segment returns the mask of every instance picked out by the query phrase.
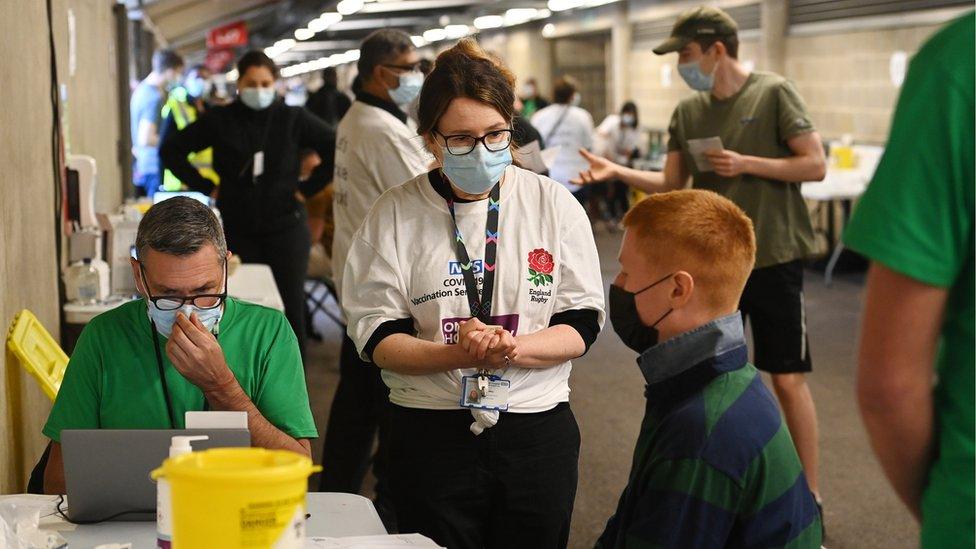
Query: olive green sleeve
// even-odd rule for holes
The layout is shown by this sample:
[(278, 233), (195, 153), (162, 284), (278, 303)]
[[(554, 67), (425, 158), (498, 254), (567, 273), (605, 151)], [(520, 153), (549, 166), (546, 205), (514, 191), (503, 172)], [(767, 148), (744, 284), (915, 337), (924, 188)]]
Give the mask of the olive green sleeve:
[(802, 98), (791, 81), (786, 80), (777, 88), (778, 124), (778, 131), (781, 139), (784, 143), (795, 136), (815, 131), (814, 126), (808, 114), (806, 106)]

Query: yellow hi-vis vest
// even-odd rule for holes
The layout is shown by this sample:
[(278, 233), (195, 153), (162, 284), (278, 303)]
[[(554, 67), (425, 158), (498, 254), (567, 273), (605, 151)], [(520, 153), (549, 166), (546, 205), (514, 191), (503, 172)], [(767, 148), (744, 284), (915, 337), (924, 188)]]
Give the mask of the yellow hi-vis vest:
[[(162, 117), (172, 116), (178, 130), (182, 129), (196, 120), (197, 116), (196, 108), (189, 103), (187, 91), (182, 87), (178, 87), (169, 93), (167, 101), (162, 110)], [(202, 176), (214, 182), (215, 185), (219, 185), (219, 175), (214, 171), (212, 162), (213, 152), (211, 147), (204, 150), (188, 154), (188, 161), (199, 171)], [(167, 191), (181, 191), (182, 183), (171, 171), (165, 170), (163, 182), (163, 189)]]

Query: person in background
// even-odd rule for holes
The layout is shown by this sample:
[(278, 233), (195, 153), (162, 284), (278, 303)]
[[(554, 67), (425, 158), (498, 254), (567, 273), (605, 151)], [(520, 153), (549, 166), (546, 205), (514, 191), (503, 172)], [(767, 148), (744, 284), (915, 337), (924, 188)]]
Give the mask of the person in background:
[(822, 539), (819, 514), (788, 430), (758, 371), (748, 361), (748, 350), (738, 303), (755, 258), (755, 237), (750, 219), (732, 202), (710, 191), (683, 190), (653, 195), (637, 204), (624, 218), (625, 231), (619, 257), (621, 269), (609, 292), (609, 314), (613, 328), (626, 345), (639, 354), (638, 365), (646, 382), (646, 409), (634, 453), (633, 468), (616, 510), (595, 546), (600, 549), (635, 547), (755, 548), (780, 547), (819, 549)]
[(336, 126), (351, 106), (351, 101), (345, 94), (338, 90), (338, 79), (335, 67), (327, 67), (322, 72), (323, 85), (309, 97), (305, 105), (307, 109), (327, 123)]
[[(623, 105), (619, 114), (610, 114), (596, 129), (598, 147), (596, 153), (621, 165), (632, 167), (632, 162), (640, 156), (641, 137), (637, 105), (632, 101), (627, 101)], [(612, 229), (616, 229), (629, 208), (628, 187), (623, 181), (615, 180), (603, 184), (603, 198), (605, 209), (605, 219)], [(598, 183), (595, 189), (601, 188)]]
[(521, 115), (526, 118), (531, 118), (536, 112), (549, 106), (550, 102), (541, 96), (538, 87), (536, 79), (530, 77), (525, 82), (522, 87), (521, 103), (522, 101)]
[[(541, 156), (541, 150), (545, 148), (544, 140), (539, 132), (526, 117), (521, 114), (523, 105), (520, 98), (516, 97), (515, 108), (516, 115), (513, 121), (513, 142), (518, 152), (518, 158), (514, 158), (515, 165), (542, 175), (548, 176), (548, 170), (545, 166)], [(532, 159), (527, 158), (527, 155), (533, 155)]]
[(570, 190), (581, 204), (585, 204), (589, 193), (585, 187), (571, 182), (581, 170), (586, 169), (586, 162), (581, 159), (577, 153), (578, 149), (592, 149), (594, 125), (591, 114), (579, 107), (580, 101), (579, 85), (576, 80), (568, 75), (559, 79), (554, 86), (554, 103), (538, 111), (531, 117), (531, 121), (541, 134), (547, 147), (558, 147), (559, 151), (550, 171), (550, 176)]
[(228, 105), (211, 108), (193, 123), (173, 134), (162, 144), (161, 155), (168, 168), (190, 189), (210, 195), (217, 189), (213, 182), (202, 175), (189, 161), (188, 154), (209, 148), (213, 149), (214, 169), (220, 177), (220, 187), (216, 197), (230, 249), (244, 261), (270, 265), (285, 308), (285, 313), (298, 339), (300, 349), (304, 355), (306, 334), (304, 285), (311, 242), (304, 207), (296, 196), (299, 191), (306, 196), (313, 196), (327, 184), (330, 169), (315, 170), (309, 179), (300, 182), (300, 152), (307, 147), (317, 152), (322, 164), (331, 168), (335, 150), (335, 133), (333, 128), (303, 108), (287, 106), (276, 96), (275, 87), (278, 71), (273, 61), (262, 52), (250, 50), (238, 60), (238, 99)]
[(603, 288), (596, 246), (583, 209), (561, 185), (549, 179), (511, 165), (514, 75), (469, 38), (440, 54), (421, 91), (419, 133), (436, 160), (436, 167), (381, 195), (351, 242), (343, 278), (342, 302), (357, 354), (381, 367), (392, 404), (389, 477), (400, 532), (420, 532), (445, 547), (546, 548), (566, 547), (578, 475), (579, 431), (568, 401), (571, 360), (584, 354), (600, 332), (603, 314)]
[(974, 306), (974, 222), (974, 146), (974, 12), (969, 12), (935, 34), (915, 53), (900, 94), (884, 156), (864, 196), (859, 201), (843, 238), (846, 245), (872, 260), (867, 282), (857, 376), (858, 403), (873, 449), (898, 496), (921, 523), (922, 548), (970, 548), (974, 546), (976, 466), (974, 404), (976, 377)]
[(136, 188), (136, 195), (151, 198), (162, 184), (159, 153), (163, 106), (170, 91), (179, 86), (184, 66), (183, 58), (171, 50), (162, 49), (155, 52), (152, 59), (152, 72), (136, 86), (130, 99), (130, 129), (133, 155), (135, 159), (133, 170), (133, 183)]
[(289, 450), (311, 456), (309, 439), (317, 438), (296, 338), (283, 315), (276, 310), (227, 297), (227, 247), (221, 224), (210, 208), (191, 198), (175, 197), (152, 206), (140, 222), (135, 240), (137, 258), (130, 261), (140, 298), (99, 315), (86, 325), (72, 354), (62, 384), (43, 431), (52, 442), (44, 477), (45, 493), (64, 494), (64, 476), (60, 440), (63, 429), (183, 429), (185, 411), (246, 411), (253, 446)]
[[(165, 142), (168, 136), (194, 122), (209, 106), (208, 102), (213, 90), (212, 72), (203, 65), (194, 65), (187, 72), (182, 85), (175, 88), (170, 92), (162, 111), (162, 130), (160, 134), (160, 143)], [(219, 185), (219, 176), (213, 168), (213, 150), (208, 148), (202, 151), (190, 154), (188, 158), (201, 175)], [(185, 188), (160, 158), (160, 165), (164, 172), (162, 188), (167, 191), (179, 191)]]
[[(619, 180), (648, 193), (684, 188), (691, 177), (693, 188), (716, 191), (736, 203), (753, 221), (757, 243), (756, 264), (743, 292), (740, 309), (752, 328), (756, 367), (771, 374), (772, 385), (780, 403), (811, 488), (820, 506), (818, 428), (815, 405), (805, 377), (812, 369), (807, 332), (803, 287), (803, 259), (815, 251), (815, 240), (807, 206), (801, 194), (800, 183), (823, 180), (827, 168), (822, 142), (809, 118), (803, 101), (791, 82), (773, 73), (748, 71), (738, 59), (737, 25), (725, 12), (712, 6), (688, 9), (677, 20), (668, 39), (653, 50), (657, 55), (678, 52), (678, 72), (688, 85), (699, 92), (681, 102), (675, 110), (669, 127), (670, 139), (663, 173), (634, 170), (581, 150), (590, 165), (576, 182)], [(690, 149), (695, 139), (719, 137), (723, 146), (696, 156)]]
[[(347, 256), (355, 233), (379, 196), (389, 189), (397, 186), (426, 171), (431, 161), (416, 133), (416, 125), (404, 111), (419, 94), (424, 78), (418, 67), (420, 59), (409, 35), (399, 30), (383, 29), (372, 33), (361, 43), (355, 101), (338, 127), (334, 177), (334, 233), (331, 259), (339, 302), (345, 299), (342, 281)], [(377, 482), (375, 489), (377, 510), (389, 528), (395, 521), (387, 489), (386, 455), (389, 408), (388, 389), (383, 383), (376, 365), (362, 360), (349, 336), (345, 334), (340, 353), (340, 380), (329, 416), (323, 448), (323, 462), (328, 463), (321, 476), (320, 491), (358, 493), (369, 467), (375, 438), (379, 435), (379, 445), (372, 463)]]

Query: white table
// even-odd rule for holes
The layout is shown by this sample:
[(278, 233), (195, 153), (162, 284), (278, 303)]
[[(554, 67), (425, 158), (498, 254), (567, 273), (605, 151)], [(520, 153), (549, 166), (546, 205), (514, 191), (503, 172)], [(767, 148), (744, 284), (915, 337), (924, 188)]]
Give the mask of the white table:
[[(363, 496), (339, 493), (309, 493), (307, 497), (307, 512), (311, 515), (306, 522), (306, 532), (308, 537), (338, 537), (376, 535), (382, 535), (387, 533), (371, 501)], [(60, 519), (51, 522), (44, 521), (42, 528), (58, 530), (68, 542), (69, 549), (83, 548), (89, 549), (101, 544), (112, 543), (132, 543), (133, 549), (151, 548), (155, 546), (156, 534), (155, 521), (131, 522), (110, 522), (94, 525), (73, 525)]]
[[(284, 306), (270, 267), (263, 264), (246, 263), (238, 266), (228, 277), (228, 294), (232, 297), (276, 309), (283, 312)], [(93, 318), (98, 315), (128, 302), (131, 298), (116, 297), (103, 303), (84, 305), (70, 303), (64, 304), (65, 321), (72, 324), (87, 324)]]

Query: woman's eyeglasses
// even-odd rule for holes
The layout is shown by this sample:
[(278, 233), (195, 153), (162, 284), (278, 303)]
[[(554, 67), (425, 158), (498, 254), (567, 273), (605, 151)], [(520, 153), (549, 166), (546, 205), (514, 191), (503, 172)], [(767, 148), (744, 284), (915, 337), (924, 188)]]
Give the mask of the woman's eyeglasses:
[(436, 134), (441, 136), (449, 153), (456, 156), (465, 155), (472, 152), (479, 142), (490, 152), (498, 152), (509, 148), (513, 139), (513, 130), (509, 129), (503, 129), (490, 132), (480, 137), (476, 137), (467, 135), (444, 135), (435, 131)]

